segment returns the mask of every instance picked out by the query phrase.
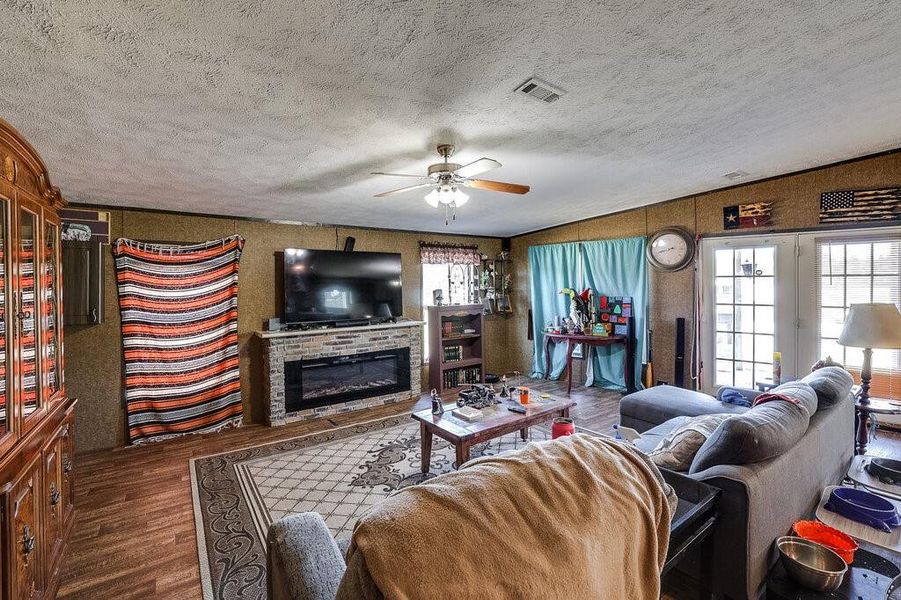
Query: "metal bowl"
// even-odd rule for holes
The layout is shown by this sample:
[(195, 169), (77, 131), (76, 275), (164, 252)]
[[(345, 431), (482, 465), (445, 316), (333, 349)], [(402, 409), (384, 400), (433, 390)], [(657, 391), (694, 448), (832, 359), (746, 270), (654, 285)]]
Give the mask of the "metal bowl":
[(780, 554), (781, 561), (789, 576), (802, 586), (818, 591), (833, 591), (840, 586), (847, 570), (847, 566), (843, 559), (833, 551), (821, 545), (799, 537), (785, 536), (777, 539), (776, 544)]

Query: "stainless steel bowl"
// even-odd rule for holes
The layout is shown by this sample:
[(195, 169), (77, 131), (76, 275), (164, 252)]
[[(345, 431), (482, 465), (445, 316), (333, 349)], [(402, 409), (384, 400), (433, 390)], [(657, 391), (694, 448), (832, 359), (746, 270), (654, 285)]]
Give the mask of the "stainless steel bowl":
[(776, 544), (780, 554), (781, 561), (787, 572), (796, 582), (805, 587), (818, 591), (833, 591), (840, 586), (847, 570), (847, 565), (841, 557), (830, 549), (822, 545), (799, 537), (785, 536), (777, 539)]

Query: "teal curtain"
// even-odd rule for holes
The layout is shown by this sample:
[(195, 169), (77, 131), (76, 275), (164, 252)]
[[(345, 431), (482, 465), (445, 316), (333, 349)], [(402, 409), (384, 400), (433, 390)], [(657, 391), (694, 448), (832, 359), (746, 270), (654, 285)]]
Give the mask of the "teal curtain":
[[(545, 325), (555, 317), (568, 315), (570, 311), (570, 298), (558, 292), (563, 288), (577, 286), (579, 282), (579, 246), (576, 242), (529, 247), (528, 252), (533, 323), (533, 346), (532, 377), (543, 377), (548, 367), (545, 363), (543, 333)], [(565, 367), (566, 351), (565, 344), (557, 344), (552, 351), (550, 373), (552, 379), (558, 379)]]
[[(642, 237), (584, 242), (579, 245), (584, 272), (584, 286), (593, 289), (597, 295), (618, 296), (631, 296), (633, 301), (635, 357), (634, 371), (636, 386), (640, 388), (640, 377), (646, 337), (648, 296), (647, 267), (645, 256), (646, 239)], [(587, 385), (595, 385), (610, 389), (625, 389), (624, 377), (625, 351), (621, 345), (596, 348), (592, 349), (592, 361)]]

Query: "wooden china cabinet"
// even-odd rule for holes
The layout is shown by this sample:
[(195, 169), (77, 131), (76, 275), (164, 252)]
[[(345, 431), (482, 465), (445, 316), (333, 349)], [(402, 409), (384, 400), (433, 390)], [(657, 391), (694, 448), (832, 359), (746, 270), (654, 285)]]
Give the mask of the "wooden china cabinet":
[(58, 189), (51, 186), (45, 166), (36, 151), (7, 123), (0, 118), (0, 564), (0, 600), (53, 598), (57, 590), (61, 561), (73, 522), (74, 505), (73, 436), (75, 399), (67, 399), (64, 388), (60, 252), (60, 223), (57, 211), (64, 203)]

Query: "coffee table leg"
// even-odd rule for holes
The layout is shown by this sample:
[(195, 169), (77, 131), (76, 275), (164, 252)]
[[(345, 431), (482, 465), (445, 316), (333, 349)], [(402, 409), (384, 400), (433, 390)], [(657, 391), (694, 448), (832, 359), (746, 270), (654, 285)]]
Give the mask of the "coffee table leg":
[(470, 451), (469, 446), (461, 442), (456, 447), (456, 455), (457, 469), (459, 469), (463, 464), (469, 460), (470, 456)]
[(521, 438), (524, 442), (528, 440), (529, 428), (527, 427), (520, 430), (520, 434)]
[(420, 423), (421, 449), (421, 473), (428, 473), (430, 470), (430, 463), (433, 437), (431, 432), (424, 423)]

